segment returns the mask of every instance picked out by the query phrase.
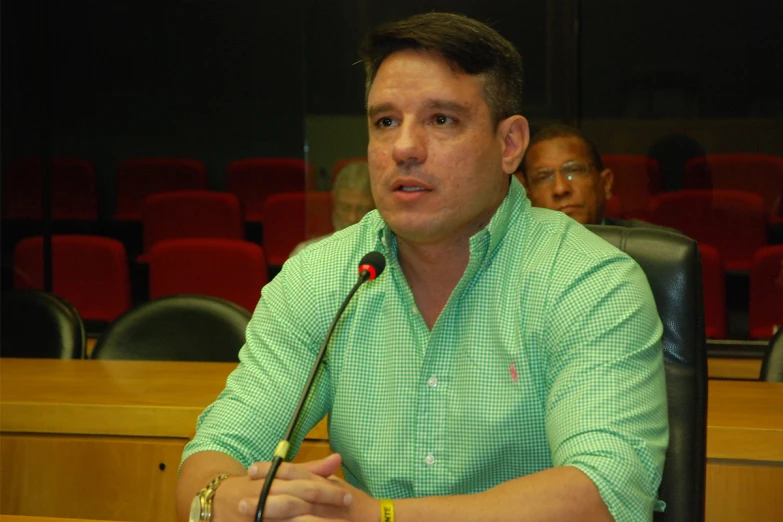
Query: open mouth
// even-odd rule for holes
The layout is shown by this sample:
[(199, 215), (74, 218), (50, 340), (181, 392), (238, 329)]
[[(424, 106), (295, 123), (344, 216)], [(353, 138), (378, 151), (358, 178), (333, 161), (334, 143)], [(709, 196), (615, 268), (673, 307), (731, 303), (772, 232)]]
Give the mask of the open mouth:
[(398, 191), (407, 192), (405, 193), (418, 192), (424, 191), (428, 190), (423, 187), (417, 186), (404, 186), (400, 185), (394, 190)]

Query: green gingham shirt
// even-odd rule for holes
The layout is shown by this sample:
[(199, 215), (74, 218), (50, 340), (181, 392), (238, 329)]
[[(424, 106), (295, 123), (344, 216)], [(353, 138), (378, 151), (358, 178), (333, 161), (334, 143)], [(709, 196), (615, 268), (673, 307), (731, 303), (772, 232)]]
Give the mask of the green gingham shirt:
[(292, 451), (297, 451), (306, 433), (328, 412), (331, 447), (342, 455), (346, 480), (378, 499), (476, 493), (521, 476), (564, 464), (578, 468), (593, 480), (613, 516), (619, 521), (651, 520), (668, 440), (666, 393), (660, 337), (662, 328), (646, 277), (634, 261), (562, 213), (531, 207), (520, 184), (512, 177), (510, 191), (487, 227), (470, 239), (470, 263), (431, 331), (423, 320), (398, 262), (396, 238), (375, 210), (357, 225), (333, 235), (290, 259), (276, 278), (266, 286), (248, 329), (238, 368), (229, 376), (225, 390), (199, 418), (196, 436), (185, 448), (183, 460), (197, 451), (214, 450), (227, 453), (245, 465), (271, 459), (277, 442), (283, 435), (320, 346), (338, 308), (357, 278), (358, 259), (371, 250), (380, 250), (388, 261), (384, 274), (360, 288), (336, 327), (327, 357), (293, 438)]

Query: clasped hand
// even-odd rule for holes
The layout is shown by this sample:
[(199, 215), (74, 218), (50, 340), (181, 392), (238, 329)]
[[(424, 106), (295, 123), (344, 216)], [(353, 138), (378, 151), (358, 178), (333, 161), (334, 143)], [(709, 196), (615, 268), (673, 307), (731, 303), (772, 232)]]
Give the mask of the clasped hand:
[[(346, 522), (374, 520), (371, 506), (376, 505), (372, 497), (332, 475), (339, 469), (341, 461), (339, 454), (333, 454), (323, 459), (302, 464), (282, 463), (274, 479), (266, 502), (264, 521), (316, 522), (325, 520)], [(247, 476), (227, 478), (216, 492), (213, 502), (213, 522), (250, 522), (254, 520), (261, 489), (270, 466), (270, 462), (260, 462), (249, 466)]]

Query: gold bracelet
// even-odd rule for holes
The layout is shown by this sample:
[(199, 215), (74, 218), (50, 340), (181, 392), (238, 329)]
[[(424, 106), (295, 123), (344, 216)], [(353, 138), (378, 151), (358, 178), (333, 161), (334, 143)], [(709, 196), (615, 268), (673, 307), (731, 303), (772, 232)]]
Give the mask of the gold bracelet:
[(395, 522), (394, 505), (391, 499), (382, 499), (378, 502), (380, 502), (381, 518), (381, 522)]

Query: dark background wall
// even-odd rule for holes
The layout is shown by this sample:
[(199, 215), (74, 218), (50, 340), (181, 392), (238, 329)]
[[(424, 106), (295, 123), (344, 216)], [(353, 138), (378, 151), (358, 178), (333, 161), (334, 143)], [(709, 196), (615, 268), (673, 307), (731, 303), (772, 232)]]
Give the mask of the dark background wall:
[[(113, 195), (112, 174), (122, 158), (152, 156), (184, 156), (205, 161), (213, 187), (222, 188), (222, 172), (229, 161), (250, 156), (302, 156), (304, 139), (304, 9), (296, 2), (207, 1), (107, 2), (96, 0), (46, 2), (46, 19), (38, 1), (14, 0), (2, 2), (2, 154), (4, 162), (13, 156), (40, 155), (43, 126), (50, 127), (52, 156), (80, 156), (95, 163), (102, 195)], [(41, 118), (41, 86), (48, 72), (52, 117)], [(48, 56), (41, 53), (42, 32), (48, 26)], [(110, 197), (103, 197), (104, 216), (113, 205)]]
[[(365, 0), (266, 2), (243, 0), (168, 0), (135, 2), (88, 0), (3, 0), (1, 17), (1, 160), (34, 155), (79, 156), (94, 162), (100, 182), (102, 215), (109, 215), (113, 206), (113, 173), (121, 159), (144, 156), (185, 156), (205, 161), (213, 188), (221, 189), (224, 166), (234, 159), (251, 156), (306, 156), (306, 118), (311, 115), (351, 115), (361, 119), (363, 107), (363, 70), (356, 63), (358, 42), (370, 26), (417, 12), (443, 10), (463, 13), (490, 23), (519, 47), (525, 62), (527, 115), (535, 122), (562, 119), (576, 100), (583, 118), (779, 118), (783, 116), (783, 33), (778, 28), (783, 2), (748, 0), (741, 3), (700, 0), (657, 0), (653, 2), (550, 0), (495, 2), (460, 0), (376, 2)], [(581, 13), (579, 46), (572, 46), (568, 36), (575, 23), (569, 8), (578, 5)], [(580, 59), (579, 75), (568, 75)]]

